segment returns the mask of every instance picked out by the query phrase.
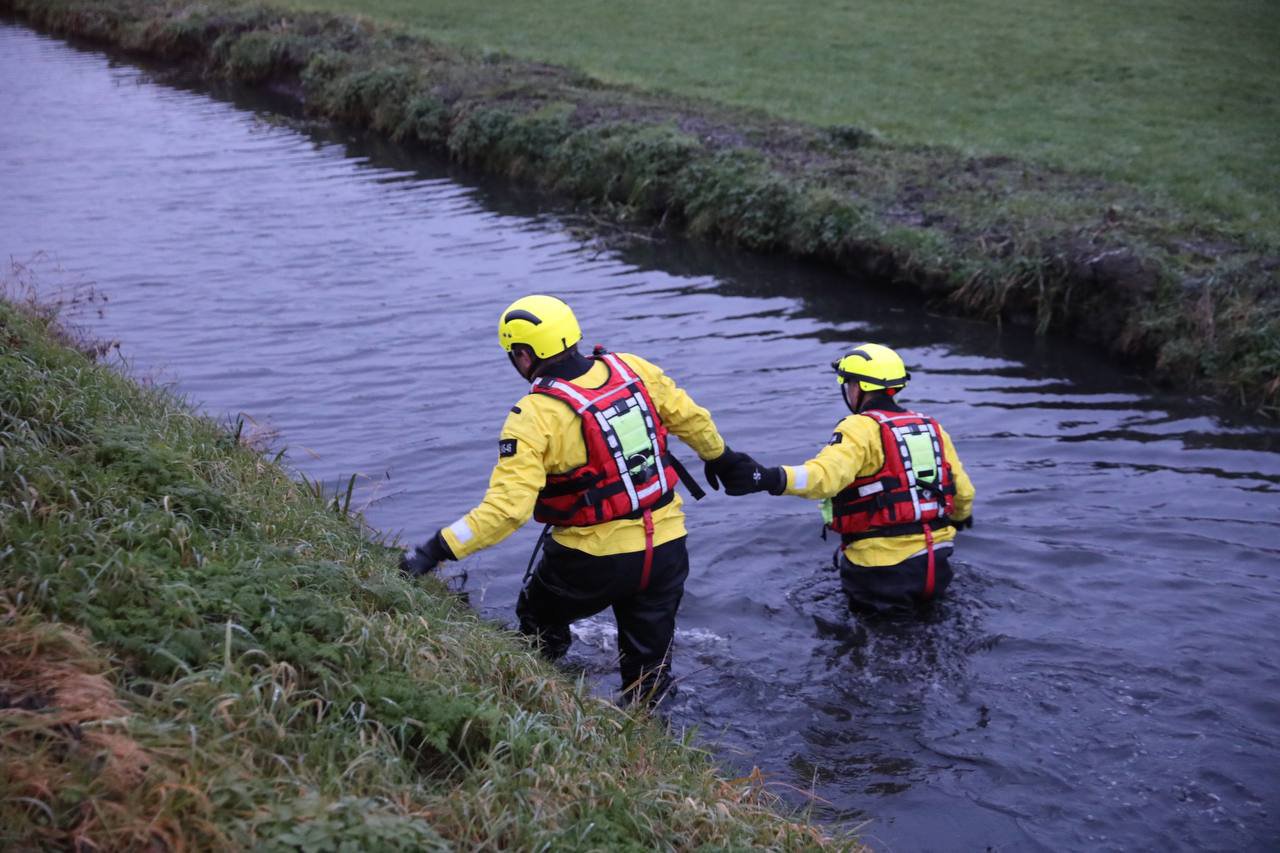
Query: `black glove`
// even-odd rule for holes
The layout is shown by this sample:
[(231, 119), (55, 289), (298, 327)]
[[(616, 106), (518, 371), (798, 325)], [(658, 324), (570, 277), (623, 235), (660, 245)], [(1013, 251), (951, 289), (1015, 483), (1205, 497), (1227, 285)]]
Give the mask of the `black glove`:
[(779, 495), (785, 490), (786, 480), (785, 473), (781, 467), (765, 467), (746, 454), (736, 454), (739, 458), (729, 469), (721, 474), (726, 493), (731, 496), (740, 496), (756, 492), (767, 491), (772, 494)]
[(951, 524), (957, 531), (967, 529), (973, 527), (973, 517), (972, 514), (963, 520), (951, 520)]
[(417, 578), (429, 573), (438, 567), (441, 562), (456, 558), (438, 530), (434, 537), (422, 545), (416, 547), (411, 553), (407, 552), (401, 557), (400, 566), (401, 573), (411, 578)]
[(751, 459), (747, 454), (734, 452), (726, 445), (721, 455), (713, 460), (706, 461), (704, 465), (704, 474), (709, 485), (717, 491), (720, 487), (720, 479), (740, 461)]

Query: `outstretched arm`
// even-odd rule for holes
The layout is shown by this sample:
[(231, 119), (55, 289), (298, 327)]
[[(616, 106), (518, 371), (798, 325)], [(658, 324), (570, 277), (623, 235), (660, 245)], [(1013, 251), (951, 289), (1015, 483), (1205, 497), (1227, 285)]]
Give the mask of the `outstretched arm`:
[(737, 463), (724, 477), (727, 494), (740, 495), (762, 491), (777, 495), (788, 494), (814, 499), (831, 498), (856, 478), (876, 472), (884, 463), (883, 449), (880, 443), (878, 427), (865, 418), (847, 417), (838, 425), (829, 442), (813, 457), (802, 465), (766, 467), (747, 457), (746, 461)]
[(855, 479), (878, 471), (884, 465), (884, 455), (878, 428), (866, 429), (867, 418), (845, 418), (837, 427), (828, 443), (814, 457), (799, 466), (781, 466), (785, 482), (783, 493), (814, 499), (832, 498)]
[(546, 480), (544, 457), (548, 439), (537, 418), (536, 407), (522, 402), (507, 416), (498, 443), (498, 460), (492, 471), (487, 491), (478, 505), (453, 523), (441, 529), (429, 540), (402, 561), (401, 569), (414, 577), (432, 571), (441, 561), (460, 559), (503, 540), (529, 520), (532, 515), (537, 496)]
[(548, 439), (538, 428), (533, 407), (523, 402), (507, 416), (498, 443), (498, 460), (492, 471), (487, 491), (477, 506), (441, 531), (441, 535), (457, 560), (500, 542), (531, 519), (538, 493), (546, 483), (544, 456)]

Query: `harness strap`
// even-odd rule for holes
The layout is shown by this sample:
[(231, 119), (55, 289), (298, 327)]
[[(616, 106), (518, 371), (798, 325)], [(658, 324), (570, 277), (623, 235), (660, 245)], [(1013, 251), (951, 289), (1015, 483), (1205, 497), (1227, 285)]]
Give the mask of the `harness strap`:
[(546, 483), (539, 493), (539, 498), (545, 498), (558, 497), (582, 491), (584, 486), (594, 481), (595, 477), (588, 473), (583, 473), (555, 483)]
[(932, 598), (934, 592), (936, 567), (935, 560), (935, 551), (933, 545), (933, 536), (931, 528), (926, 526), (924, 532), (927, 554), (927, 566), (926, 577), (922, 595), (923, 599), (927, 601)]
[[(892, 475), (885, 475), (877, 478), (873, 481), (856, 489), (856, 493), (859, 498), (867, 498), (890, 489), (895, 489), (899, 487), (899, 482), (896, 476)], [(853, 489), (845, 489), (846, 493)]]
[(859, 533), (842, 535), (842, 543), (846, 545), (852, 542), (871, 538), (899, 536), (917, 534), (927, 531), (932, 531), (948, 526), (954, 526), (955, 522), (948, 518), (939, 518), (924, 522), (913, 522), (879, 528)]
[[(580, 476), (544, 486), (539, 494), (539, 498), (556, 497), (581, 492), (581, 498), (567, 510), (556, 510), (544, 506), (539, 508), (540, 513), (557, 518), (569, 518), (583, 507), (596, 505), (615, 494), (625, 491), (625, 485), (618, 481), (611, 486), (583, 489), (583, 485), (593, 480), (590, 476)], [(681, 482), (688, 490), (694, 500), (700, 500), (706, 496), (705, 492), (683, 464), (673, 454), (667, 453), (665, 459), (666, 463), (672, 466)], [(672, 492), (668, 491), (654, 508), (665, 505), (670, 502)], [(620, 517), (639, 517), (638, 513)]]
[(850, 501), (833, 501), (833, 510), (836, 514), (843, 515), (852, 514), (858, 512), (867, 512), (872, 513), (877, 509), (890, 506), (899, 503), (911, 503), (914, 499), (910, 492), (891, 493), (882, 491), (869, 497), (861, 498)]
[(700, 485), (692, 476), (688, 470), (683, 464), (675, 455), (668, 452), (666, 455), (667, 460), (676, 472), (679, 479), (688, 491), (695, 501), (701, 500), (707, 495)]
[(645, 539), (645, 545), (643, 565), (638, 591), (642, 592), (646, 590), (649, 584), (654, 552), (654, 527), (651, 510), (646, 509), (643, 514), (643, 520)]
[[(908, 490), (895, 493), (876, 488), (869, 496), (843, 500), (838, 497), (832, 501), (833, 512), (838, 515), (849, 515), (857, 513), (873, 513), (877, 510), (901, 503), (917, 503), (920, 497)], [(932, 483), (917, 480), (914, 487), (926, 496), (930, 496), (936, 501), (956, 493), (954, 483), (940, 487)], [(925, 504), (921, 504), (922, 509), (930, 508)]]
[[(553, 525), (558, 521), (569, 519), (584, 507), (597, 505), (602, 494), (606, 496), (607, 489), (587, 492), (569, 508), (564, 510), (555, 509), (542, 505), (538, 507), (537, 511), (540, 516), (551, 519)], [(659, 509), (669, 504), (674, 499), (674, 491), (663, 495), (650, 509)], [(610, 520), (634, 520), (642, 517), (644, 510), (639, 510), (615, 517)]]
[(536, 558), (543, 546), (546, 538), (552, 528), (552, 524), (546, 524), (535, 543), (522, 583), (522, 587), (527, 585), (532, 575)]
[(956, 488), (953, 481), (945, 486), (940, 486), (935, 483), (918, 480), (915, 485), (923, 491), (934, 494), (939, 497), (943, 497), (956, 494)]

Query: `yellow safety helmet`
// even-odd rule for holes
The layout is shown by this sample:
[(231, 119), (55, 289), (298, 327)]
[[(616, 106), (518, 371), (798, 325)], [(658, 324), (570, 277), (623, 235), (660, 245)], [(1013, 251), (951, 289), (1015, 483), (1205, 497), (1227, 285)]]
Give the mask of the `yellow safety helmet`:
[(577, 320), (571, 308), (561, 300), (547, 295), (528, 295), (517, 300), (501, 313), (499, 325), (499, 341), (504, 350), (510, 353), (514, 345), (521, 344), (528, 346), (538, 358), (543, 359), (559, 354), (580, 341), (582, 334)]
[(856, 380), (863, 391), (905, 388), (910, 376), (900, 356), (893, 350), (885, 346), (873, 343), (865, 343), (857, 346), (849, 353), (832, 363), (840, 384)]

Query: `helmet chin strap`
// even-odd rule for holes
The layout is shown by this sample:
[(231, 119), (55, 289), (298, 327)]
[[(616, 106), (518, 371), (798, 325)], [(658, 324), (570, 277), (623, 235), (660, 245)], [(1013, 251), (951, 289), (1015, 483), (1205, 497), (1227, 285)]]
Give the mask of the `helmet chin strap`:
[(531, 382), (539, 377), (550, 363), (550, 359), (539, 359), (535, 357), (530, 367), (529, 373), (525, 378)]
[[(865, 410), (876, 396), (882, 394), (891, 400), (894, 398), (894, 392), (898, 389), (886, 389), (882, 391), (867, 392), (858, 385), (851, 383), (846, 383), (842, 390), (842, 394), (848, 407), (852, 413), (858, 414)], [(852, 390), (843, 390), (848, 388), (852, 385)], [(853, 401), (849, 400), (852, 393)]]
[(524, 380), (532, 382), (536, 377), (538, 370), (544, 362), (533, 357), (528, 372), (522, 369), (517, 359), (516, 351), (514, 349), (507, 352), (508, 358), (512, 365)]
[(535, 380), (554, 366), (568, 360), (577, 354), (572, 347), (563, 352), (544, 358), (539, 358), (530, 352), (530, 365), (527, 373), (521, 370), (517, 362), (514, 350), (508, 352), (509, 359), (524, 379), (531, 382)]

